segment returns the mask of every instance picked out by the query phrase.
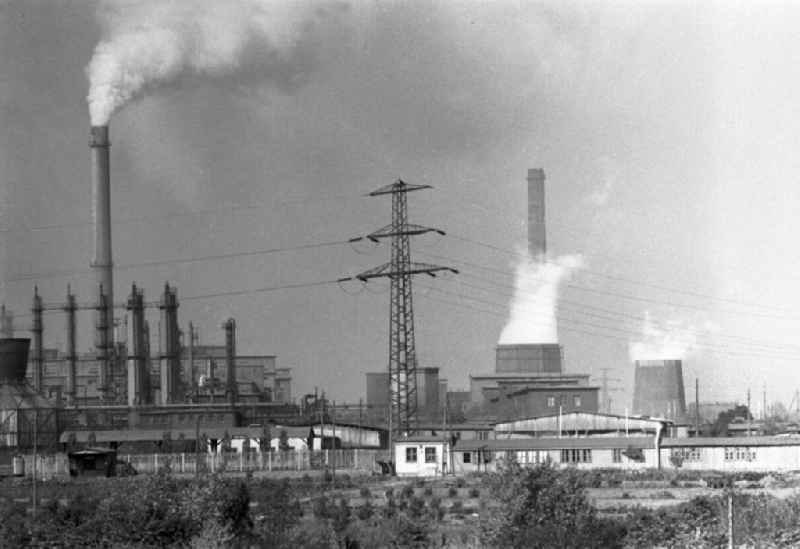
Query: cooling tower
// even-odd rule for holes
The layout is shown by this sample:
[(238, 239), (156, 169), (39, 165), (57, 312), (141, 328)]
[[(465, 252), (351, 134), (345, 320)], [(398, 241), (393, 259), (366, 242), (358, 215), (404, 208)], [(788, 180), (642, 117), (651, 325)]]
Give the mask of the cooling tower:
[(545, 189), (544, 185), (545, 179), (544, 169), (529, 169), (527, 178), (528, 186), (528, 246), (531, 259), (536, 259), (544, 256), (547, 250), (546, 241), (546, 226)]
[(635, 362), (635, 373), (633, 414), (654, 417), (661, 417), (675, 420), (685, 418), (686, 412), (685, 394), (682, 370), (682, 362), (678, 360), (640, 360)]
[(549, 343), (547, 344), (501, 344), (496, 347), (496, 373), (562, 373), (562, 358), (561, 345)]

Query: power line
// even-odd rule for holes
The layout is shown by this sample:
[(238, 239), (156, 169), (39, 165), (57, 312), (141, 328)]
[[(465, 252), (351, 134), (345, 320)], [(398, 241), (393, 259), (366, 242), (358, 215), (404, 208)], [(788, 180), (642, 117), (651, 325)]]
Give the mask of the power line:
[[(738, 300), (716, 296), (705, 293), (691, 291), (668, 286), (661, 285), (638, 281), (628, 278), (616, 275), (612, 275), (583, 267), (578, 272), (585, 273), (604, 278), (659, 290), (688, 296), (746, 306), (770, 309), (775, 311), (788, 312), (785, 308), (778, 307), (760, 303), (745, 302)], [(525, 254), (512, 250), (461, 236), (455, 235), (448, 233), (449, 237), (497, 251), (509, 255), (519, 258), (524, 258)], [(564, 267), (564, 264), (555, 261), (545, 259), (543, 262)]]
[[(227, 253), (192, 257), (149, 261), (137, 263), (122, 264), (114, 267), (115, 270), (123, 270), (141, 267), (157, 266), (171, 264), (192, 263), (204, 261), (270, 254), (319, 248), (347, 244), (348, 240), (338, 240), (308, 244), (290, 247), (279, 247), (268, 249)], [(91, 269), (81, 269), (68, 271), (54, 271), (43, 273), (32, 273), (21, 276), (9, 277), (8, 282), (17, 282), (76, 275), (90, 273)]]
[[(577, 330), (568, 326), (565, 328), (574, 331), (615, 339), (629, 343), (631, 337), (637, 337), (641, 335), (630, 330), (601, 325), (576, 319), (555, 316), (558, 321), (585, 326), (591, 328), (624, 334), (628, 338), (623, 338), (606, 333), (586, 330)], [(723, 346), (699, 342), (694, 342), (692, 346), (702, 348), (710, 351), (733, 356), (746, 356), (762, 358), (785, 359), (795, 359), (800, 358), (800, 354), (789, 355), (783, 354), (769, 354), (735, 350), (731, 350)], [(423, 286), (429, 290), (473, 301), (494, 307), (505, 309), (506, 305), (455, 292), (445, 290), (431, 286)], [(551, 323), (530, 321), (530, 323), (542, 326), (564, 328), (562, 325)], [(496, 313), (506, 317), (505, 313)]]
[[(272, 209), (276, 206), (287, 206), (295, 204), (301, 205), (313, 202), (319, 202), (341, 200), (351, 200), (358, 195), (334, 197), (290, 200), (285, 200), (269, 204), (263, 203), (248, 205), (238, 204), (224, 207), (152, 216), (146, 216), (123, 218), (112, 221), (112, 226), (119, 226), (136, 223), (160, 221), (174, 218), (199, 216), (223, 213), (232, 213), (247, 210), (259, 210)], [(88, 227), (93, 225), (93, 221), (76, 221), (62, 223), (31, 226), (22, 226), (0, 229), (0, 233), (8, 233), (27, 232), (62, 229), (81, 227)]]
[[(609, 291), (596, 288), (591, 288), (572, 283), (566, 283), (561, 286), (567, 287), (581, 291), (616, 297), (622, 299), (680, 308), (691, 309), (706, 312), (710, 312), (709, 308), (697, 305), (661, 300)], [(423, 252), (418, 252), (418, 254), (424, 255), (470, 266), (480, 269), (500, 274), (504, 276), (514, 276), (513, 274), (506, 271), (490, 267), (488, 267), (438, 254), (434, 254)], [(783, 320), (800, 320), (799, 316), (784, 316), (774, 315), (749, 311), (737, 311), (726, 309), (715, 309), (716, 312), (737, 315), (745, 315), (751, 317), (756, 317)], [(543, 279), (531, 277), (531, 280), (545, 281)]]
[[(675, 329), (665, 323), (660, 323), (648, 317), (620, 312), (562, 298), (559, 298), (558, 303), (559, 308), (564, 307), (584, 315), (617, 321), (634, 320), (640, 322), (649, 322), (663, 330)], [(767, 350), (795, 350), (800, 351), (800, 345), (778, 344), (759, 341), (754, 339), (736, 335), (716, 334), (716, 336), (731, 339), (752, 346), (765, 348)], [(501, 292), (491, 288), (460, 282), (461, 285), (484, 291), (498, 293), (510, 298), (515, 296), (516, 288), (507, 284), (503, 284), (465, 272), (462, 277), (471, 278), (489, 284), (502, 290), (511, 290)], [(697, 334), (709, 332), (706, 330), (685, 329), (685, 331)], [(532, 293), (523, 291), (526, 301), (537, 299), (529, 297)], [(583, 309), (598, 311), (603, 314), (587, 312)]]

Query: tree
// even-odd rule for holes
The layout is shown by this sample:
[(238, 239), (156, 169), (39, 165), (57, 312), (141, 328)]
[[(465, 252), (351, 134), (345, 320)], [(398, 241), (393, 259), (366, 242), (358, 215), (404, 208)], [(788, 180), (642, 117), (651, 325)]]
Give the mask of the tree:
[(719, 413), (717, 418), (711, 429), (711, 435), (721, 437), (727, 436), (728, 432), (728, 425), (736, 418), (742, 418), (746, 420), (752, 420), (753, 417), (746, 405), (738, 405), (733, 408)]
[(598, 519), (594, 507), (588, 502), (579, 472), (574, 469), (558, 470), (548, 463), (531, 468), (523, 468), (514, 462), (501, 468), (499, 472), (489, 476), (487, 480), (489, 492), (499, 505), (488, 510), (481, 524), (482, 540), (487, 546), (518, 548), (535, 547), (546, 548), (609, 548), (620, 547), (625, 534), (624, 527), (612, 521)]

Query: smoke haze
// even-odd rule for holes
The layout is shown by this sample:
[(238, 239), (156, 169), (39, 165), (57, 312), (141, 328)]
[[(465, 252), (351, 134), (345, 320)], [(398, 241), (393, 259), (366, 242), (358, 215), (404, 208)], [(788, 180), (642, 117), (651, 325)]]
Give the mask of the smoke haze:
[[(697, 344), (698, 329), (694, 326), (681, 321), (672, 320), (660, 327), (654, 323), (648, 310), (646, 311), (640, 341), (631, 342), (629, 346), (629, 353), (632, 361), (643, 360), (685, 360), (689, 354), (694, 351)], [(713, 331), (713, 326), (707, 323), (704, 331)]]
[(558, 343), (558, 339), (556, 318), (559, 284), (575, 270), (581, 267), (583, 262), (581, 255), (572, 255), (560, 256), (554, 261), (541, 262), (526, 253), (517, 266), (516, 272), (514, 296), (511, 303), (509, 320), (501, 332), (499, 344), (510, 344)]
[(313, 7), (311, 3), (284, 2), (263, 0), (186, 0), (178, 2), (164, 2), (157, 0), (124, 0), (103, 2), (97, 15), (106, 36), (95, 47), (93, 56), (86, 70), (89, 81), (88, 101), (92, 126), (106, 124), (115, 111), (148, 91), (174, 85), (187, 75), (216, 78), (227, 78), (235, 75), (237, 83), (252, 78), (272, 82), (280, 89), (292, 89), (300, 84), (313, 55), (315, 25), (334, 10)]

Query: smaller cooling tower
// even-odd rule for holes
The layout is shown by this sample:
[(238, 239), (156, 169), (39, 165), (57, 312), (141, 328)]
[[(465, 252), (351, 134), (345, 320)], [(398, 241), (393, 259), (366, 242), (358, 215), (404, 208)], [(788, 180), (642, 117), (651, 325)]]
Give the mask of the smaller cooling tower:
[(685, 418), (686, 412), (685, 394), (682, 370), (682, 362), (678, 360), (640, 360), (635, 362), (635, 372), (633, 414), (677, 420)]

